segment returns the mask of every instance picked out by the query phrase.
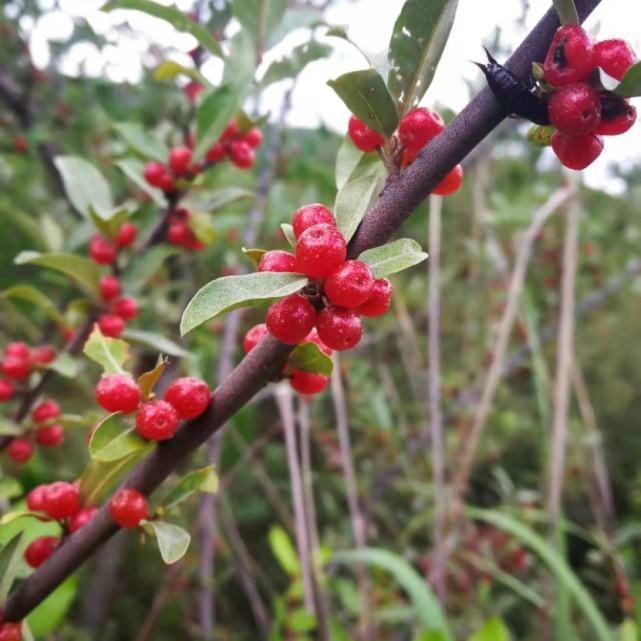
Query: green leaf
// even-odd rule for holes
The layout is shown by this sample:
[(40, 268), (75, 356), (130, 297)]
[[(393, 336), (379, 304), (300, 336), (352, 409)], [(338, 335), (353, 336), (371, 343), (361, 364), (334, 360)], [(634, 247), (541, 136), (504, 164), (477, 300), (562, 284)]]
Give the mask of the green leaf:
[(96, 324), (92, 332), (84, 346), (83, 351), (88, 357), (103, 367), (105, 374), (124, 374), (123, 365), (129, 357), (129, 346), (125, 341), (104, 336)]
[(8, 298), (24, 300), (34, 304), (34, 305), (46, 313), (49, 318), (61, 326), (65, 326), (65, 320), (63, 316), (59, 311), (55, 303), (47, 296), (39, 290), (30, 285), (16, 285), (4, 291), (3, 295)]
[(152, 158), (162, 163), (166, 163), (169, 154), (169, 150), (166, 144), (153, 132), (145, 128), (139, 123), (122, 122), (120, 123), (114, 123), (112, 126), (131, 148), (146, 158)]
[(356, 169), (358, 165), (362, 163), (364, 157), (371, 159), (370, 162), (378, 162), (378, 158), (373, 154), (366, 155), (356, 147), (349, 136), (345, 137), (337, 155), (335, 171), (336, 185), (337, 190), (342, 189)]
[(321, 43), (315, 40), (310, 41), (296, 47), (285, 57), (272, 63), (266, 71), (260, 83), (263, 88), (271, 84), (287, 78), (294, 78), (298, 76), (308, 64), (317, 60), (328, 57), (333, 51), (331, 46)]
[(0, 602), (4, 602), (11, 589), (14, 580), (22, 560), (23, 537), (23, 533), (21, 532), (10, 539), (0, 551)]
[(286, 239), (291, 246), (295, 248), (296, 246), (296, 240), (293, 229), (293, 225), (286, 223), (282, 223), (280, 226), (284, 234)]
[(289, 631), (299, 634), (312, 631), (316, 629), (317, 624), (315, 616), (309, 613), (303, 608), (298, 608), (288, 616), (287, 625)]
[(158, 189), (151, 187), (144, 178), (144, 164), (137, 159), (131, 158), (116, 160), (115, 165), (142, 190), (149, 195), (158, 206), (163, 207), (166, 202), (162, 191)]
[(579, 25), (580, 23), (574, 0), (553, 0), (553, 3), (562, 25)]
[(183, 336), (200, 325), (218, 316), (223, 313), (237, 308), (275, 300), (294, 293), (306, 285), (308, 278), (300, 274), (288, 273), (261, 272), (251, 274), (223, 277), (209, 283), (199, 290), (189, 303), (182, 316), (180, 328)]
[(327, 83), (338, 95), (348, 108), (355, 116), (369, 127), (382, 135), (387, 139), (393, 134), (397, 127), (399, 121), (396, 107), (381, 75), (373, 69), (347, 73)]
[(406, 0), (394, 26), (388, 55), (391, 66), (388, 77), (389, 89), (397, 104), (400, 117), (402, 117), (417, 105), (432, 82), (437, 66), (442, 54), (455, 18), (458, 0)]
[(37, 638), (45, 638), (58, 628), (64, 620), (77, 594), (78, 584), (77, 576), (71, 576), (55, 590), (27, 616), (26, 621), (31, 629), (31, 633)]
[(392, 274), (402, 271), (422, 262), (427, 259), (428, 254), (424, 252), (418, 243), (411, 239), (399, 239), (379, 247), (363, 252), (357, 259), (368, 265), (372, 271), (376, 279), (380, 279)]
[(477, 519), (491, 524), (518, 539), (538, 556), (550, 569), (554, 574), (556, 579), (572, 597), (591, 625), (598, 641), (613, 641), (607, 622), (603, 616), (593, 598), (562, 556), (539, 535), (530, 528), (508, 515), (494, 511), (468, 507), (467, 512), (470, 518)]
[(288, 362), (290, 369), (295, 369), (313, 373), (321, 374), (325, 376), (331, 376), (333, 369), (333, 361), (327, 354), (322, 351), (316, 343), (312, 342), (300, 344), (292, 351)]
[(197, 200), (187, 199), (185, 202), (185, 208), (192, 210), (213, 213), (237, 201), (254, 197), (254, 192), (243, 188), (235, 187), (229, 187), (210, 192), (203, 198)]
[(114, 206), (109, 185), (101, 173), (90, 163), (81, 158), (74, 156), (56, 156), (54, 162), (62, 178), (67, 196), (76, 210), (87, 218), (90, 218), (90, 207), (94, 209), (99, 215), (107, 217), (108, 213), (113, 210)]
[(256, 50), (264, 51), (268, 42), (283, 18), (288, 5), (287, 0), (232, 0), (232, 10), (238, 20), (251, 36)]
[(208, 86), (209, 83), (205, 77), (196, 69), (184, 66), (177, 62), (172, 60), (166, 60), (157, 67), (154, 72), (154, 79), (160, 81), (172, 79), (180, 75), (185, 75), (195, 81), (204, 86)]
[(0, 500), (4, 500), (14, 498), (20, 496), (23, 492), (22, 484), (16, 479), (12, 477), (6, 477), (0, 476)]
[(163, 501), (163, 509), (168, 510), (173, 508), (193, 495), (198, 492), (213, 494), (217, 492), (219, 484), (219, 478), (215, 471), (215, 466), (212, 465), (201, 469), (191, 471), (180, 479), (168, 492)]
[(637, 627), (635, 623), (632, 619), (628, 619), (619, 627), (619, 634), (618, 641), (638, 641), (639, 637), (638, 638)]
[(110, 238), (114, 238), (122, 225), (129, 218), (129, 212), (127, 208), (116, 208), (105, 216), (99, 215), (91, 206), (89, 210), (91, 220), (97, 229), (104, 235)]
[(188, 225), (198, 240), (206, 245), (210, 245), (216, 240), (217, 236), (216, 232), (213, 226), (211, 216), (207, 213), (193, 213), (188, 222)]
[(186, 358), (190, 356), (189, 352), (173, 341), (159, 334), (152, 332), (140, 330), (127, 330), (123, 333), (122, 337), (129, 342), (150, 348), (156, 352), (179, 358)]
[(534, 125), (529, 130), (527, 134), (527, 140), (535, 146), (537, 147), (544, 148), (551, 145), (551, 140), (552, 134), (557, 130), (551, 126), (546, 126)]
[(257, 267), (262, 257), (268, 250), (256, 249), (247, 249), (243, 247), (242, 251), (253, 263)]
[(296, 577), (301, 575), (301, 568), (297, 553), (287, 533), (279, 526), (273, 526), (269, 532), (269, 543), (272, 551), (284, 572), (291, 577)]
[(362, 548), (362, 549), (334, 552), (332, 561), (353, 565), (364, 564), (376, 566), (390, 573), (409, 596), (413, 604), (417, 616), (424, 627), (428, 630), (440, 631), (447, 641), (453, 641), (453, 637), (449, 631), (445, 617), (438, 600), (426, 584), (424, 578), (404, 559), (398, 555), (387, 550), (375, 548)]
[(144, 252), (143, 256), (138, 256), (136, 260), (128, 271), (128, 288), (131, 294), (139, 293), (145, 286), (150, 279), (157, 275), (169, 258), (179, 253), (179, 249), (168, 245), (158, 245)]
[(153, 370), (144, 373), (137, 378), (138, 387), (140, 388), (142, 400), (143, 402), (149, 399), (153, 393), (153, 389), (164, 372), (170, 362), (166, 359), (162, 359)]
[(74, 357), (66, 353), (61, 353), (51, 362), (44, 365), (44, 369), (47, 369), (53, 371), (66, 378), (73, 378), (78, 374), (79, 368), (79, 363)]
[(469, 641), (510, 641), (510, 634), (508, 629), (500, 618), (494, 617), (486, 622), (484, 626), (470, 637)]
[(89, 452), (93, 460), (104, 462), (112, 462), (124, 459), (136, 452), (149, 449), (150, 442), (139, 436), (134, 425), (121, 413), (114, 413), (106, 417), (93, 432), (89, 445)]
[(617, 95), (624, 98), (632, 98), (641, 96), (641, 62), (638, 62), (628, 69), (623, 78), (616, 88), (612, 91)]
[(0, 520), (0, 525), (7, 525), (21, 519), (28, 518), (38, 518), (37, 513), (27, 510), (17, 510), (4, 514)]
[(19, 425), (13, 422), (10, 418), (6, 417), (0, 415), (0, 436), (14, 436), (21, 435), (23, 430)]
[(99, 288), (100, 268), (95, 262), (87, 258), (73, 254), (51, 253), (45, 254), (33, 251), (22, 251), (15, 259), (15, 265), (36, 265), (48, 268), (66, 274), (87, 293), (95, 298), (99, 297)]
[(447, 641), (447, 639), (441, 632), (435, 631), (427, 631), (416, 638), (412, 641)]
[(192, 20), (182, 11), (173, 6), (163, 6), (152, 0), (112, 0), (102, 7), (102, 11), (111, 11), (115, 9), (129, 9), (141, 11), (154, 17), (167, 21), (176, 29), (190, 34), (196, 38), (201, 46), (202, 46), (214, 55), (223, 58), (222, 50), (219, 44), (212, 36), (207, 29), (197, 22)]
[(187, 550), (191, 539), (189, 533), (177, 525), (161, 521), (142, 521), (146, 529), (150, 528), (154, 531), (162, 558), (165, 563), (169, 565), (174, 563), (183, 557)]

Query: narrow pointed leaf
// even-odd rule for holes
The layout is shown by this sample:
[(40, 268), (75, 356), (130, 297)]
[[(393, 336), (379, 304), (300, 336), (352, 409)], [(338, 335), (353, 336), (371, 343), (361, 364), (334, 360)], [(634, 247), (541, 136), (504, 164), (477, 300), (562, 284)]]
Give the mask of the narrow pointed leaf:
[(295, 248), (296, 246), (296, 240), (293, 229), (293, 225), (286, 223), (282, 223), (280, 226), (284, 234), (286, 239), (291, 246)]
[(140, 389), (143, 402), (149, 399), (153, 392), (154, 387), (166, 369), (169, 363), (168, 359), (162, 359), (153, 370), (144, 373), (138, 378), (137, 382)]
[(161, 207), (165, 206), (166, 200), (162, 191), (150, 186), (144, 178), (144, 165), (140, 160), (133, 158), (128, 158), (115, 161), (115, 165), (142, 190), (149, 195), (156, 204)]
[(284, 79), (297, 77), (308, 64), (317, 60), (328, 57), (332, 51), (332, 47), (314, 40), (295, 47), (286, 57), (272, 63), (268, 68), (260, 82), (261, 86), (264, 87)]
[(553, 3), (562, 25), (578, 25), (580, 22), (574, 0), (553, 0)]
[(219, 479), (214, 466), (210, 466), (200, 469), (191, 471), (180, 479), (168, 492), (163, 501), (163, 509), (168, 510), (187, 500), (191, 496), (198, 492), (213, 494), (217, 492), (219, 484)]
[(23, 537), (23, 532), (20, 532), (10, 539), (0, 551), (0, 602), (4, 602), (10, 591), (22, 559)]
[(257, 249), (247, 249), (243, 247), (242, 251), (253, 263), (257, 267), (260, 262), (261, 258), (267, 253), (267, 250)]
[(499, 617), (494, 617), (486, 622), (484, 626), (470, 637), (469, 641), (510, 641), (511, 637), (508, 629), (503, 621)]
[(152, 131), (144, 127), (139, 123), (122, 122), (111, 125), (117, 132), (133, 150), (145, 157), (153, 159), (166, 164), (169, 153), (169, 150), (166, 144)]
[(291, 577), (298, 577), (301, 573), (301, 568), (297, 553), (288, 534), (279, 526), (273, 526), (269, 532), (269, 543), (272, 551), (284, 572), (285, 572)]
[(400, 239), (376, 248), (363, 252), (357, 259), (368, 265), (372, 271), (376, 279), (380, 279), (390, 275), (404, 270), (426, 260), (428, 256), (422, 249), (417, 242), (411, 239)]
[(190, 67), (186, 67), (175, 61), (171, 60), (165, 60), (154, 70), (154, 79), (160, 81), (172, 79), (182, 74), (187, 76), (194, 81), (206, 86), (209, 84), (206, 78), (197, 70)]
[(234, 15), (251, 36), (257, 50), (264, 51), (267, 47), (271, 37), (282, 20), (288, 5), (287, 0), (232, 0), (232, 8)]
[(639, 62), (629, 68), (621, 81), (612, 91), (619, 96), (626, 98), (632, 98), (641, 96), (641, 62)]
[(48, 317), (61, 326), (65, 324), (65, 320), (63, 316), (59, 311), (55, 303), (46, 295), (36, 288), (30, 285), (17, 285), (4, 291), (3, 295), (8, 298), (23, 300), (30, 302), (46, 313)]
[(173, 341), (160, 334), (143, 330), (127, 330), (123, 333), (122, 338), (131, 343), (146, 347), (156, 352), (179, 358), (185, 358), (189, 357), (189, 352)]
[(57, 156), (54, 162), (62, 178), (66, 193), (74, 208), (85, 217), (89, 218), (91, 206), (100, 215), (104, 215), (114, 209), (110, 187), (103, 175), (97, 170), (95, 166), (83, 159), (75, 156)]
[(358, 165), (361, 164), (364, 157), (368, 157), (372, 159), (370, 162), (378, 162), (378, 159), (372, 153), (367, 155), (356, 147), (349, 136), (346, 136), (338, 152), (336, 162), (335, 171), (336, 189), (341, 190), (347, 182)]

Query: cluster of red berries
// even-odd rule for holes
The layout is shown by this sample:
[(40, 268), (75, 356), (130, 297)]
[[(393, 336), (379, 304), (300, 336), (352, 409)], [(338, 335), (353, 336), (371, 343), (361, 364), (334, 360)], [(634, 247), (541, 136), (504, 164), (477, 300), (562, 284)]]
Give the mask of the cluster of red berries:
[(136, 300), (131, 297), (121, 296), (121, 286), (117, 277), (110, 275), (100, 277), (99, 283), (101, 296), (103, 304), (103, 310), (97, 322), (98, 327), (103, 335), (113, 338), (118, 338), (125, 331), (126, 321), (133, 320), (138, 314), (138, 308)]
[(188, 222), (192, 217), (192, 213), (185, 208), (181, 207), (175, 209), (172, 213), (169, 222), (167, 232), (167, 240), (172, 244), (186, 248), (193, 251), (199, 251), (205, 248), (205, 244), (199, 240)]
[(52, 362), (56, 357), (56, 350), (49, 345), (30, 347), (25, 342), (11, 342), (5, 348), (3, 357), (0, 363), (0, 369), (5, 378), (0, 378), (0, 402), (10, 401), (14, 398), (16, 390), (16, 382), (22, 382), (29, 378), (35, 367)]
[(89, 254), (90, 258), (100, 265), (107, 266), (113, 265), (116, 261), (118, 256), (119, 250), (130, 246), (135, 242), (137, 235), (137, 229), (135, 225), (129, 222), (125, 222), (121, 226), (114, 238), (111, 239), (99, 234), (94, 235), (91, 239), (89, 245)]
[(135, 419), (136, 429), (141, 436), (149, 440), (160, 441), (172, 438), (179, 426), (179, 421), (195, 418), (204, 412), (209, 405), (211, 394), (208, 385), (201, 380), (191, 377), (179, 378), (170, 385), (165, 393), (164, 400), (148, 400), (142, 403), (141, 391), (134, 379), (127, 374), (111, 374), (103, 377), (98, 383), (95, 389), (95, 397), (100, 406), (110, 413), (119, 412), (130, 414), (137, 412)]
[[(402, 148), (401, 167), (404, 168), (414, 161), (422, 148), (431, 140), (441, 133), (445, 127), (442, 117), (436, 112), (425, 107), (420, 107), (409, 112), (401, 121), (398, 128), (398, 138)], [(351, 140), (358, 149), (365, 152), (373, 152), (387, 144), (385, 139), (377, 132), (369, 128), (352, 114), (349, 121), (348, 132)], [(461, 186), (463, 178), (463, 171), (461, 166), (457, 165), (432, 192), (437, 195), (448, 195), (454, 193)]]
[(25, 435), (13, 439), (7, 449), (10, 458), (17, 463), (23, 464), (29, 461), (34, 453), (34, 443), (43, 447), (54, 447), (60, 445), (64, 439), (64, 427), (57, 422), (61, 415), (61, 410), (58, 404), (52, 400), (46, 400), (35, 406), (31, 414), (32, 426)]
[(636, 121), (636, 109), (627, 100), (610, 92), (594, 89), (590, 82), (594, 70), (598, 67), (617, 80), (621, 80), (627, 71), (636, 61), (636, 55), (626, 41), (615, 39), (596, 42), (578, 25), (568, 25), (558, 28), (546, 57), (543, 67), (543, 80), (554, 89), (548, 99), (548, 114), (550, 122), (556, 129), (551, 138), (552, 148), (563, 165), (576, 170), (584, 169), (597, 159), (603, 150), (604, 144), (602, 136), (619, 135), (628, 131)]
[(219, 140), (210, 147), (206, 154), (206, 160), (210, 163), (216, 163), (221, 162), (227, 158), (239, 169), (248, 169), (253, 166), (255, 159), (255, 150), (263, 143), (263, 136), (261, 130), (257, 128), (253, 128), (245, 133), (241, 133), (240, 128), (236, 120), (232, 119), (223, 132)]
[(22, 641), (22, 623), (1, 623), (1, 616), (0, 618), (0, 641)]

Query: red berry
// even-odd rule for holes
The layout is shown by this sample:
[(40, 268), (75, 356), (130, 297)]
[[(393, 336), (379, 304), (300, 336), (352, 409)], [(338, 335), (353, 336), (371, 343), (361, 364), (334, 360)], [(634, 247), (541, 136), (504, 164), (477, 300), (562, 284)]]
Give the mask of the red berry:
[(298, 272), (296, 259), (294, 255), (288, 252), (277, 250), (266, 252), (263, 256), (262, 256), (258, 266), (258, 272)]
[(351, 139), (355, 146), (360, 150), (366, 152), (374, 152), (377, 148), (385, 146), (385, 139), (377, 132), (368, 127), (354, 115), (349, 118), (348, 128), (348, 132)]
[(6, 356), (2, 361), (0, 366), (4, 375), (11, 379), (21, 381), (26, 379), (31, 374), (31, 364), (29, 359), (13, 356)]
[(29, 347), (26, 343), (15, 341), (17, 342), (12, 342), (7, 345), (4, 352), (5, 356), (13, 356), (26, 359), (30, 357), (31, 351)]
[(195, 103), (197, 98), (204, 89), (204, 86), (199, 83), (195, 82), (191, 82), (186, 85), (184, 90), (187, 97), (190, 102)]
[(619, 135), (625, 133), (633, 126), (636, 121), (637, 115), (636, 108), (628, 103), (629, 101), (618, 97), (612, 94), (605, 93), (601, 95), (601, 121), (593, 133), (599, 135)]
[(320, 338), (329, 348), (341, 351), (351, 349), (360, 341), (362, 334), (362, 322), (359, 314), (355, 311), (332, 306), (322, 310), (318, 315), (316, 322), (316, 327)]
[(48, 486), (44, 485), (40, 485), (33, 489), (26, 497), (26, 504), (30, 511), (43, 513), (46, 499), (46, 494)]
[(113, 314), (106, 314), (100, 317), (97, 324), (102, 334), (107, 337), (116, 338), (122, 335), (125, 328), (124, 320), (120, 316)]
[(597, 127), (601, 118), (601, 105), (598, 94), (585, 83), (577, 83), (564, 86), (559, 89), (548, 99), (548, 114), (552, 125), (564, 133), (573, 134), (582, 134), (589, 133)]
[(129, 414), (136, 410), (141, 400), (141, 393), (139, 388), (135, 381), (129, 376), (121, 374), (111, 374), (103, 377), (98, 383), (95, 389), (95, 396), (97, 401), (102, 408), (111, 413), (118, 412)]
[(620, 39), (612, 39), (599, 42), (594, 46), (594, 57), (593, 64), (603, 69), (609, 75), (619, 80), (623, 78), (626, 72), (636, 61), (636, 56), (628, 42)]
[(439, 114), (425, 107), (415, 109), (407, 114), (402, 120), (398, 128), (399, 137), (404, 147), (408, 150), (415, 152), (420, 151), (425, 145), (429, 141), (442, 132), (445, 127), (444, 121)]
[(207, 384), (202, 380), (192, 377), (184, 377), (176, 380), (169, 386), (165, 394), (164, 398), (168, 403), (174, 407), (180, 419), (189, 419), (197, 417), (205, 411), (209, 404), (211, 399), (211, 393)]
[(168, 165), (171, 171), (177, 176), (184, 176), (188, 171), (192, 162), (192, 151), (187, 147), (176, 147), (171, 150), (168, 159)]
[(28, 565), (33, 568), (37, 568), (45, 562), (53, 553), (60, 544), (60, 540), (58, 537), (50, 536), (45, 536), (36, 539), (25, 549), (24, 557)]
[(57, 418), (62, 414), (59, 406), (55, 401), (49, 400), (36, 405), (32, 413), (32, 418), (35, 423), (44, 423)]
[(101, 265), (110, 265), (116, 260), (117, 254), (117, 247), (108, 239), (98, 235), (96, 235), (91, 238), (89, 248), (89, 255), (95, 262)]
[(404, 169), (415, 161), (417, 157), (417, 153), (404, 148), (401, 164), (401, 168)]
[(139, 526), (142, 520), (148, 519), (149, 515), (149, 508), (147, 500), (140, 492), (132, 489), (121, 489), (111, 499), (109, 503), (109, 508), (111, 516), (118, 525), (125, 528), (134, 528)]
[(137, 235), (137, 227), (133, 224), (129, 222), (123, 223), (118, 232), (115, 239), (115, 242), (118, 247), (127, 247), (131, 245), (135, 242)]
[(266, 324), (259, 324), (250, 329), (246, 334), (243, 341), (243, 346), (245, 353), (249, 353), (262, 339), (268, 332)]
[(269, 307), (266, 317), (266, 325), (269, 333), (284, 343), (289, 344), (297, 344), (303, 341), (313, 328), (316, 315), (316, 310), (310, 302), (298, 294), (293, 294), (276, 302)]
[(582, 81), (587, 79), (595, 66), (594, 59), (594, 44), (592, 39), (579, 25), (567, 25), (561, 27), (557, 30), (547, 54), (544, 64), (544, 79), (549, 83), (555, 86), (560, 86)]
[(252, 147), (247, 143), (243, 141), (235, 141), (230, 144), (230, 158), (233, 164), (240, 169), (248, 169), (253, 166), (255, 159), (255, 153)]
[(4, 402), (8, 401), (12, 399), (15, 393), (15, 388), (14, 384), (10, 381), (6, 379), (0, 379), (0, 402)]
[(236, 119), (232, 119), (228, 124), (223, 132), (220, 139), (224, 142), (230, 141), (238, 136), (239, 132), (239, 127)]
[(46, 489), (43, 506), (45, 513), (52, 518), (58, 520), (66, 519), (72, 516), (78, 512), (80, 508), (80, 503), (78, 486), (76, 484), (60, 481), (50, 484)]
[(320, 349), (322, 351), (329, 356), (332, 356), (333, 350), (323, 343), (319, 336), (316, 328), (313, 328), (309, 335), (304, 339), (303, 343), (307, 343), (312, 342), (316, 343)]
[(31, 359), (32, 363), (39, 364), (46, 364), (52, 362), (56, 357), (56, 351), (52, 346), (48, 345), (43, 345), (34, 347), (31, 353)]
[(390, 281), (385, 278), (376, 281), (368, 298), (356, 311), (363, 316), (370, 317), (376, 317), (385, 314), (389, 308), (392, 295), (392, 287)]
[(159, 187), (162, 191), (167, 192), (171, 192), (176, 189), (175, 180), (173, 176), (169, 172), (165, 172), (161, 179)]
[(320, 393), (327, 387), (329, 379), (325, 376), (317, 373), (312, 373), (300, 370), (294, 370), (289, 380), (291, 387), (300, 394), (307, 395), (312, 395)]
[(22, 623), (5, 623), (0, 626), (0, 641), (22, 641), (22, 633), (21, 631), (22, 627)]
[(345, 241), (341, 233), (336, 227), (325, 224), (317, 224), (304, 231), (298, 239), (295, 251), (299, 270), (311, 278), (325, 278), (341, 264), (345, 261), (347, 250)]
[(194, 132), (190, 131), (191, 132), (188, 132), (185, 138), (186, 145), (191, 149), (193, 149), (196, 141)]
[(191, 231), (188, 225), (184, 222), (174, 222), (169, 225), (167, 236), (168, 241), (172, 244), (180, 246), (184, 246), (188, 243), (191, 236)]
[(162, 187), (163, 179), (167, 172), (165, 167), (160, 162), (152, 161), (145, 166), (144, 177), (148, 184), (154, 187)]
[(114, 302), (113, 307), (113, 311), (124, 320), (131, 320), (137, 316), (138, 312), (138, 308), (135, 299), (128, 297), (122, 297)]
[(433, 194), (442, 196), (451, 194), (457, 191), (462, 184), (463, 176), (463, 170), (461, 165), (457, 165), (433, 190)]
[(260, 129), (256, 128), (253, 128), (245, 134), (242, 138), (243, 141), (250, 145), (253, 149), (260, 147), (263, 141), (263, 135)]
[(588, 134), (573, 136), (557, 131), (551, 136), (551, 145), (555, 153), (563, 165), (571, 169), (580, 170), (584, 169), (597, 159), (603, 150), (603, 139), (593, 134)]
[(223, 142), (218, 141), (211, 146), (207, 152), (205, 157), (208, 162), (212, 163), (216, 163), (222, 161), (226, 157), (227, 153), (227, 148)]
[(13, 461), (20, 464), (25, 463), (31, 459), (34, 453), (34, 447), (30, 440), (26, 438), (16, 438), (8, 445), (8, 454)]
[(139, 434), (145, 438), (156, 441), (166, 440), (172, 438), (178, 428), (179, 418), (177, 411), (170, 403), (160, 400), (144, 402), (139, 409), (136, 418), (136, 427)]
[(46, 447), (54, 447), (59, 445), (64, 439), (64, 427), (60, 425), (54, 425), (40, 428), (36, 432), (36, 442), (40, 445)]
[(22, 135), (17, 135), (13, 137), (12, 145), (14, 150), (18, 153), (27, 153), (29, 146), (28, 141), (26, 137)]
[(324, 288), (325, 294), (334, 305), (346, 308), (355, 308), (365, 302), (371, 293), (375, 280), (370, 268), (366, 264), (356, 260), (348, 260), (331, 273), (327, 279)]
[(316, 203), (301, 207), (294, 213), (292, 222), (295, 239), (298, 239), (301, 234), (309, 228), (315, 225), (322, 224), (327, 224), (336, 227), (336, 222), (332, 213), (328, 208), (320, 204)]
[(120, 295), (120, 284), (118, 280), (115, 276), (102, 276), (99, 280), (99, 284), (103, 300), (110, 301), (116, 298)]
[(95, 515), (98, 511), (96, 507), (91, 507), (89, 508), (81, 509), (78, 513), (69, 518), (68, 525), (69, 534), (72, 534), (83, 528)]

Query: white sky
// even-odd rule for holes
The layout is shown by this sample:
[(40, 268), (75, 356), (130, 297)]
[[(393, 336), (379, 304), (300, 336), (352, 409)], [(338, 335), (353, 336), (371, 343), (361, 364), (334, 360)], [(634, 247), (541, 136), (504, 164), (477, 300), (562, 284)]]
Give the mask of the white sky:
[[(26, 23), (20, 26), (30, 35), (30, 44), (35, 64), (45, 67), (49, 60), (48, 41), (63, 41), (70, 36), (74, 20), (87, 19), (96, 32), (106, 37), (111, 44), (101, 52), (90, 44), (80, 44), (73, 47), (63, 66), (63, 71), (71, 75), (87, 74), (95, 76), (106, 73), (114, 80), (136, 83), (143, 72), (143, 57), (150, 44), (172, 48), (171, 57), (186, 64), (190, 62), (186, 54), (196, 43), (191, 36), (177, 33), (166, 23), (132, 11), (116, 11), (106, 15), (98, 10), (105, 0), (58, 0), (59, 9), (47, 14), (34, 25)], [(466, 81), (479, 81), (480, 72), (470, 61), (483, 59), (481, 44), (494, 33), (497, 23), (502, 29), (502, 45), (509, 50), (519, 43), (525, 32), (521, 22), (522, 0), (494, 0), (482, 3), (477, 0), (460, 0), (456, 21), (435, 78), (423, 101), (427, 105), (441, 104), (458, 111), (467, 103), (469, 96)], [(325, 82), (346, 72), (366, 67), (363, 58), (351, 45), (337, 38), (326, 38), (336, 49), (330, 58), (311, 64), (299, 77), (289, 118), (291, 126), (316, 127), (321, 123), (341, 133), (345, 133), (349, 112), (333, 92)], [(365, 50), (376, 51), (386, 48), (395, 19), (404, 0), (358, 0), (351, 2), (340, 0), (325, 13), (328, 24), (347, 26), (351, 37)], [(641, 1), (605, 0), (585, 25), (600, 38), (620, 37), (628, 40), (641, 53)], [(585, 173), (586, 183), (611, 191), (617, 191), (622, 187), (608, 176), (608, 165), (615, 159), (623, 164), (641, 161), (640, 144), (641, 118), (632, 130), (623, 136), (606, 138), (606, 151)], [(264, 66), (282, 57), (294, 46), (308, 40), (308, 31), (299, 30), (294, 32), (265, 56)], [(277, 113), (286, 82), (281, 82), (266, 91), (261, 100), (262, 109)], [(530, 0), (525, 29), (530, 30), (550, 4), (549, 0)], [(204, 67), (205, 74), (214, 82), (220, 77), (220, 62), (213, 60)], [(112, 27), (127, 21), (132, 30), (131, 36), (116, 35)], [(186, 11), (192, 7), (193, 0), (178, 0), (174, 3)], [(54, 7), (54, 0), (41, 0), (42, 4)], [(169, 0), (161, 0), (161, 4), (170, 4)]]

